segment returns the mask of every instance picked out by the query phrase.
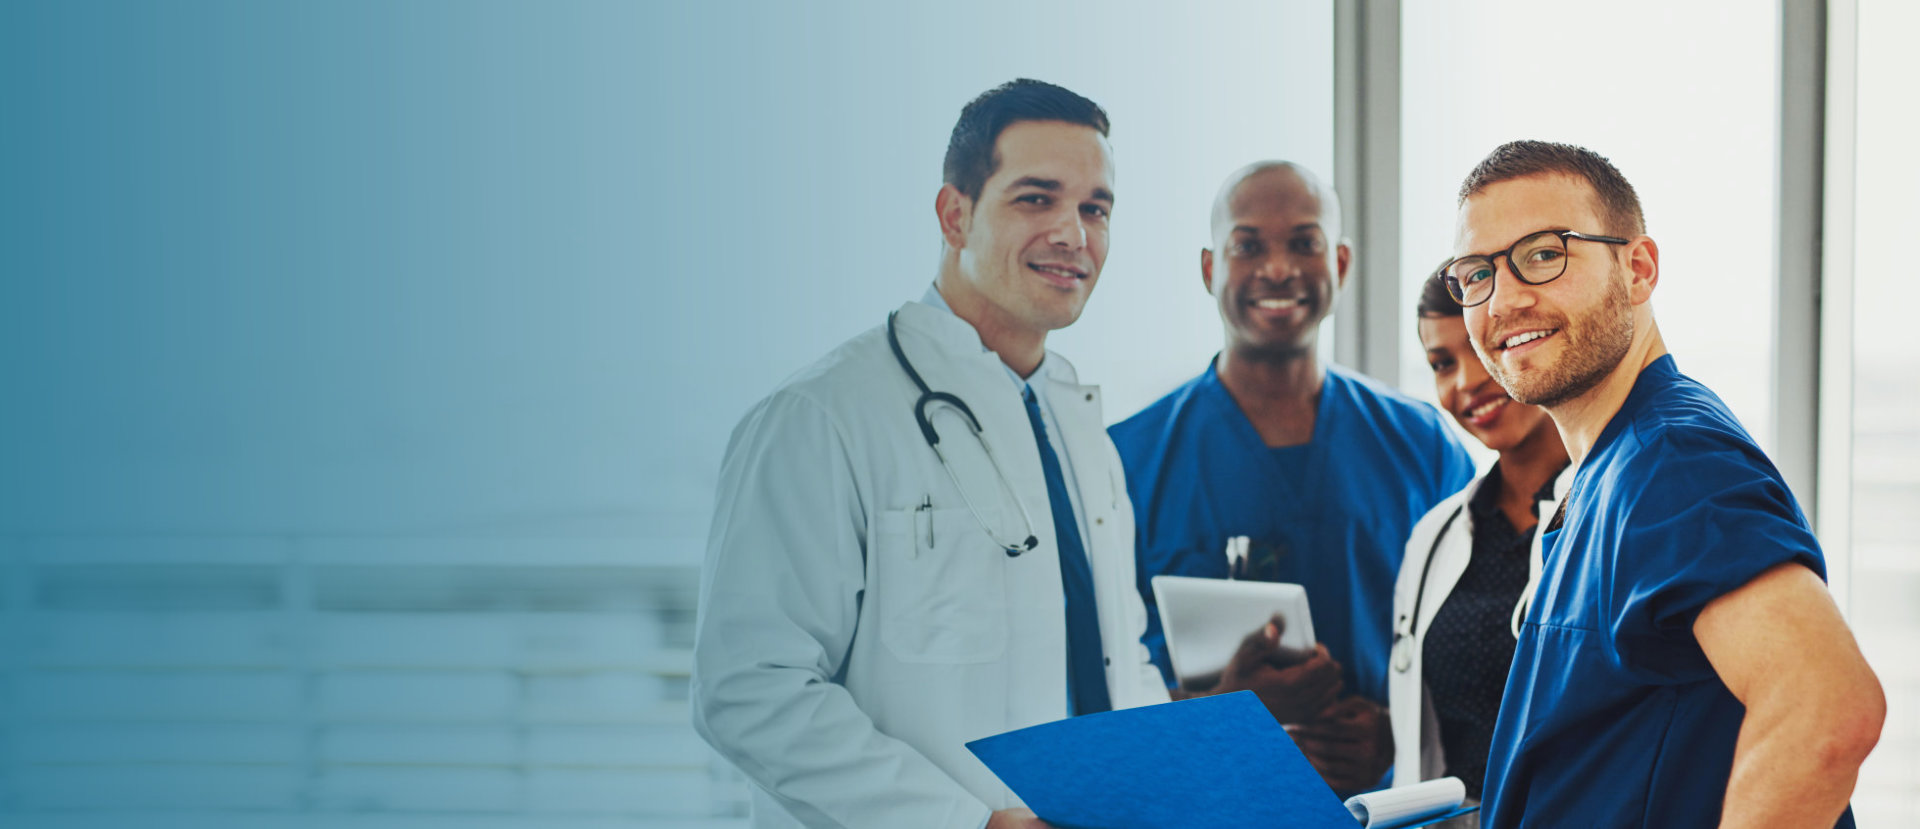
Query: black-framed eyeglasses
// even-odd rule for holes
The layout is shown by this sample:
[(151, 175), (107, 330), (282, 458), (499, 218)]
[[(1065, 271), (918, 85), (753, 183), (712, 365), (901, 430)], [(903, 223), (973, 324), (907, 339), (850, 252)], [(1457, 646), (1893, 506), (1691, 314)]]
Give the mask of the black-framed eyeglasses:
[(1630, 244), (1630, 239), (1581, 233), (1569, 230), (1544, 230), (1525, 236), (1508, 248), (1491, 254), (1461, 257), (1449, 262), (1441, 271), (1441, 278), (1453, 299), (1464, 307), (1473, 307), (1489, 301), (1495, 289), (1496, 262), (1504, 255), (1515, 277), (1527, 285), (1547, 284), (1565, 274), (1567, 258), (1566, 239), (1573, 239), (1619, 245)]

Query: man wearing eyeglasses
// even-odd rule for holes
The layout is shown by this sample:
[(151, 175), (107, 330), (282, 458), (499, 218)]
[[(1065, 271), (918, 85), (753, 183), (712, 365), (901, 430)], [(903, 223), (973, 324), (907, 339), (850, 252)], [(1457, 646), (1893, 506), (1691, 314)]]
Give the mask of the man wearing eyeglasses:
[(1523, 624), (1488, 758), (1483, 826), (1853, 826), (1848, 801), (1859, 766), (1877, 740), (1886, 707), (1881, 691), (1825, 587), (1822, 551), (1780, 474), (1715, 393), (1678, 371), (1664, 344), (1649, 303), (1660, 278), (1658, 245), (1646, 235), (1635, 190), (1609, 161), (1583, 148), (1527, 140), (1500, 146), (1470, 173), (1460, 191), (1455, 258), (1441, 276), (1463, 307), (1471, 342), (1492, 375), (1516, 400), (1548, 409), (1578, 470), (1560, 512), (1549, 524), (1541, 582)]
[[(1338, 196), (1301, 165), (1274, 161), (1251, 164), (1228, 177), (1213, 204), (1211, 244), (1199, 253), (1199, 275), (1222, 320), (1224, 347), (1201, 375), (1110, 430), (1122, 458), (1139, 525), (1137, 549), (1141, 596), (1154, 611), (1151, 577), (1163, 574), (1287, 582), (1305, 585), (1319, 648), (1312, 654), (1287, 654), (1277, 647), (1277, 625), (1252, 633), (1221, 677), (1190, 682), (1178, 693), (1201, 694), (1255, 690), (1331, 787), (1345, 795), (1378, 784), (1392, 761), (1391, 735), (1385, 711), (1393, 586), (1407, 539), (1417, 518), (1470, 480), (1473, 464), (1435, 408), (1320, 358), (1318, 335), (1350, 273), (1353, 252), (1341, 237)], [(1171, 686), (1176, 683), (1159, 619), (1152, 611), (1146, 641)], [(1244, 560), (1228, 564), (1229, 539), (1243, 539)]]

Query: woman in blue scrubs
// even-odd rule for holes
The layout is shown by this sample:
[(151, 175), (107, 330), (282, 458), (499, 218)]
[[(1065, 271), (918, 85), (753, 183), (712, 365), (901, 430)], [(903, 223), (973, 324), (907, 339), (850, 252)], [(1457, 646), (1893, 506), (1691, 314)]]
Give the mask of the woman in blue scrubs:
[(1515, 647), (1512, 623), (1540, 566), (1537, 528), (1541, 514), (1552, 515), (1556, 482), (1568, 467), (1568, 456), (1555, 425), (1544, 410), (1513, 401), (1485, 369), (1469, 341), (1461, 309), (1438, 278), (1426, 280), (1417, 308), (1419, 338), (1427, 354), (1440, 404), (1464, 430), (1499, 455), (1491, 469), (1427, 513), (1415, 527), (1402, 562), (1394, 598), (1395, 637), (1388, 678), (1395, 747), (1394, 783), (1402, 786), (1448, 774), (1462, 779), (1470, 804), (1480, 799), (1492, 733)]

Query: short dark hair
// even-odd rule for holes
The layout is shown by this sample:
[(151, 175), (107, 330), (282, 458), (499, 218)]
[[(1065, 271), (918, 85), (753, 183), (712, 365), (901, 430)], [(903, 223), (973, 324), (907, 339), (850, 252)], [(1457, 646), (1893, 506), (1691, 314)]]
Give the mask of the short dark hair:
[(1558, 173), (1585, 180), (1594, 191), (1601, 220), (1607, 225), (1601, 232), (1630, 237), (1645, 233), (1644, 220), (1639, 200), (1632, 186), (1608, 159), (1584, 147), (1543, 141), (1524, 140), (1510, 142), (1495, 149), (1468, 174), (1458, 193), (1457, 204), (1463, 204), (1470, 197), (1497, 183), (1541, 174)]
[(1464, 317), (1464, 308), (1453, 297), (1442, 279), (1442, 274), (1445, 268), (1453, 260), (1449, 259), (1440, 263), (1423, 281), (1416, 307), (1416, 315), (1422, 317)]
[(952, 131), (944, 162), (943, 181), (970, 198), (978, 198), (986, 180), (998, 169), (1000, 160), (994, 151), (998, 137), (1009, 125), (1024, 121), (1059, 121), (1091, 127), (1105, 137), (1110, 130), (1106, 112), (1092, 101), (1060, 86), (1022, 77), (984, 92), (964, 107)]

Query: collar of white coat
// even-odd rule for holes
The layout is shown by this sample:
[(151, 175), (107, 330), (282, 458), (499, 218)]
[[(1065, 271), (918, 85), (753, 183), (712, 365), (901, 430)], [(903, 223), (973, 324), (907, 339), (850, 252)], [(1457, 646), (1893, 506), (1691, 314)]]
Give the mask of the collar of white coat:
[(1050, 350), (1046, 351), (1040, 364), (1030, 378), (1022, 379), (983, 343), (973, 325), (953, 313), (936, 286), (930, 286), (919, 302), (906, 302), (899, 310), (898, 320), (901, 327), (912, 329), (932, 339), (944, 350), (958, 354), (983, 353), (1004, 369), (1018, 390), (1028, 384), (1043, 379), (1074, 386), (1078, 386), (1077, 371), (1064, 357)]
[(1571, 464), (1563, 470), (1553, 483), (1553, 500), (1540, 502), (1538, 524), (1529, 545), (1529, 580), (1523, 589), (1510, 620), (1510, 631), (1516, 640), (1519, 638), (1521, 625), (1539, 587), (1544, 567), (1544, 538), (1548, 525), (1570, 492), (1572, 484), (1579, 471), (1579, 464)]
[[(1551, 519), (1552, 515), (1547, 509), (1547, 504), (1557, 508), (1558, 503), (1564, 499), (1577, 471), (1577, 465), (1570, 465), (1562, 469), (1553, 482), (1551, 489), (1552, 497), (1539, 500), (1536, 509), (1541, 510), (1537, 516), (1543, 522)], [(1489, 474), (1484, 473), (1472, 479), (1454, 498), (1448, 499), (1450, 503), (1456, 498), (1463, 509), (1469, 504), (1489, 478)], [(1488, 473), (1493, 470), (1489, 466)]]

